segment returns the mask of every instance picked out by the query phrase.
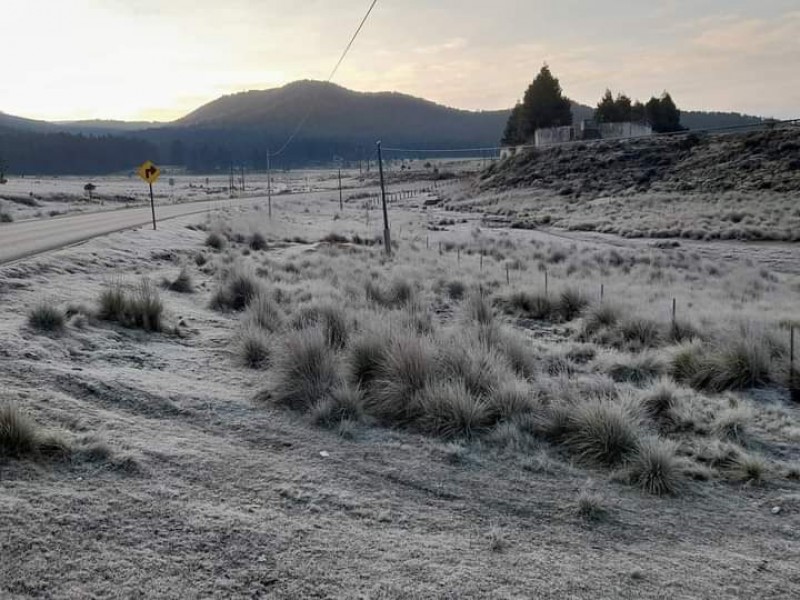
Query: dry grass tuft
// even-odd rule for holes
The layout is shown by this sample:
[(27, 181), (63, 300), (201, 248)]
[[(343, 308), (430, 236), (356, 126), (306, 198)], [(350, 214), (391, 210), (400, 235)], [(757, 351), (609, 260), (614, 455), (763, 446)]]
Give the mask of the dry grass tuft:
[(194, 293), (194, 287), (191, 275), (188, 270), (184, 267), (174, 281), (168, 282), (167, 289), (179, 293)]
[(332, 348), (341, 349), (346, 346), (350, 337), (351, 330), (354, 326), (351, 322), (346, 312), (342, 307), (331, 304), (315, 304), (301, 309), (293, 320), (292, 324), (295, 329), (304, 329), (310, 327), (319, 327), (324, 331), (327, 342)]
[(338, 387), (342, 380), (342, 371), (340, 361), (328, 342), (325, 333), (318, 327), (311, 327), (286, 335), (275, 367), (275, 385), (274, 396), (277, 403), (295, 410), (308, 410), (318, 402), (330, 397), (333, 390)]
[(6, 402), (0, 408), (0, 458), (19, 458), (37, 454), (39, 449), (39, 439), (37, 427), (34, 422), (21, 412), (17, 406)]
[(115, 282), (111, 284), (102, 291), (99, 298), (99, 308), (98, 317), (103, 320), (115, 322), (127, 327), (139, 328), (148, 331), (157, 332), (162, 330), (162, 320), (164, 307), (156, 288), (147, 278), (143, 278), (130, 295), (120, 282)]
[(329, 396), (318, 401), (311, 409), (311, 417), (314, 423), (320, 426), (332, 429), (337, 428), (345, 421), (356, 425), (364, 420), (365, 414), (363, 393), (359, 387), (342, 384), (332, 390)]
[(248, 304), (242, 320), (247, 323), (251, 323), (260, 328), (271, 333), (276, 333), (282, 329), (285, 321), (285, 316), (281, 308), (275, 300), (262, 290), (259, 290)]
[(227, 246), (227, 240), (220, 234), (215, 232), (211, 232), (207, 237), (205, 241), (205, 245), (217, 251), (223, 251)]
[(677, 456), (675, 443), (657, 437), (645, 438), (638, 446), (631, 462), (630, 474), (633, 482), (644, 491), (656, 495), (676, 494), (682, 485), (682, 471), (681, 464)]
[(237, 342), (237, 353), (242, 363), (248, 368), (257, 369), (267, 366), (270, 362), (271, 354), (270, 340), (264, 330), (251, 324), (245, 324), (239, 332), (239, 338)]
[(608, 511), (605, 506), (605, 498), (600, 494), (586, 490), (582, 490), (578, 496), (575, 509), (578, 516), (587, 521), (592, 522), (598, 522), (606, 519), (608, 515)]
[(449, 439), (461, 437), (470, 438), (486, 430), (492, 422), (491, 414), (487, 403), (470, 392), (466, 384), (460, 380), (440, 380), (425, 387), (418, 397), (421, 413), (418, 422), (423, 431)]
[(568, 432), (566, 439), (567, 444), (578, 457), (584, 461), (607, 466), (615, 466), (630, 458), (639, 445), (639, 434), (636, 420), (626, 408), (619, 404), (601, 401), (590, 401), (575, 406), (569, 417)]
[(255, 297), (262, 292), (260, 283), (256, 275), (239, 264), (235, 264), (226, 274), (220, 286), (212, 298), (211, 307), (218, 310), (229, 310), (240, 311), (245, 309)]
[(49, 301), (42, 301), (31, 309), (28, 315), (28, 325), (35, 330), (51, 333), (59, 333), (64, 330), (66, 318), (64, 312)]

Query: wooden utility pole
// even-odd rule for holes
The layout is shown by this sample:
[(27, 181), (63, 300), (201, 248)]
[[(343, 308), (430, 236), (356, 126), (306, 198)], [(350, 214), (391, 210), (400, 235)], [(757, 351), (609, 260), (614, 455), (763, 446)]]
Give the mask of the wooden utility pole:
[(391, 240), (386, 199), (384, 175), (381, 148), (381, 142), (378, 140), (377, 145), (379, 168), (382, 204), (384, 225), (384, 247), (387, 255), (391, 255)]
[(340, 212), (343, 211), (342, 185), (341, 168), (338, 171), (338, 176), (339, 194)]
[(268, 147), (266, 156), (267, 162), (267, 180), (268, 202), (268, 216), (271, 220), (272, 216), (271, 190), (271, 162), (270, 151)]

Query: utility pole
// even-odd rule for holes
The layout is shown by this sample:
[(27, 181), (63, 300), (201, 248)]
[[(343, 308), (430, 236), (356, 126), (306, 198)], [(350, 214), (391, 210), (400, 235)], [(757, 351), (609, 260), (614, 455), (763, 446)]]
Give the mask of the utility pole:
[(267, 160), (267, 180), (268, 202), (268, 216), (271, 220), (272, 216), (271, 190), (271, 174), (270, 151), (268, 147), (266, 156)]
[(340, 210), (340, 212), (343, 211), (342, 185), (341, 168), (338, 171), (339, 196)]
[(245, 190), (245, 171), (243, 163), (240, 167), (241, 179), (241, 191), (244, 192)]
[(377, 145), (380, 179), (384, 226), (384, 246), (386, 254), (390, 256), (392, 252), (391, 247), (391, 239), (388, 219), (383, 168), (381, 149), (381, 142), (378, 140)]

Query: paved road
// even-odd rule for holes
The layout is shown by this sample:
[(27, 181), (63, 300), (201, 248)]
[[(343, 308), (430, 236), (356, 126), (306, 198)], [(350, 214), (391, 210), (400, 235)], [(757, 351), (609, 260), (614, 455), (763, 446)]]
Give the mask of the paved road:
[[(91, 213), (44, 220), (30, 220), (0, 225), (0, 264), (6, 263), (33, 255), (67, 246), (99, 236), (127, 229), (143, 226), (152, 226), (151, 208), (145, 207)], [(267, 202), (266, 196), (236, 200), (216, 200), (156, 207), (158, 220), (162, 220), (202, 213), (223, 206), (240, 206)]]

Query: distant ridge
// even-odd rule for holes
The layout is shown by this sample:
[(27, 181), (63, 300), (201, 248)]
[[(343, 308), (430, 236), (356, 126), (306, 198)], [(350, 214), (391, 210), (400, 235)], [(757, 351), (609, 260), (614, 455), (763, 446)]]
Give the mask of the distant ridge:
[[(472, 111), (457, 109), (398, 92), (356, 92), (332, 83), (304, 80), (267, 90), (249, 91), (223, 96), (170, 123), (97, 120), (50, 122), (33, 120), (0, 113), (0, 150), (12, 171), (16, 168), (27, 172), (70, 173), (75, 167), (74, 157), (59, 162), (59, 149), (76, 146), (65, 134), (94, 137), (111, 136), (101, 147), (112, 156), (120, 148), (120, 161), (106, 160), (96, 162), (98, 174), (126, 160), (131, 147), (128, 138), (133, 138), (149, 149), (149, 158), (196, 171), (227, 169), (232, 162), (256, 169), (265, 169), (267, 149), (275, 150), (281, 146), (307, 114), (308, 119), (284, 154), (276, 159), (276, 168), (329, 163), (336, 157), (355, 162), (371, 157), (378, 139), (388, 145), (425, 149), (440, 148), (491, 147), (499, 144), (510, 110)], [(760, 123), (762, 118), (733, 113), (685, 111), (682, 117), (686, 127), (704, 129)], [(33, 144), (49, 157), (45, 163), (37, 163), (38, 153), (28, 151), (23, 162), (18, 160), (23, 134), (38, 136)], [(573, 102), (573, 114), (576, 121), (592, 117), (593, 108)], [(81, 164), (81, 172), (91, 172), (93, 162)], [(16, 132), (13, 145), (7, 140), (11, 131)]]

